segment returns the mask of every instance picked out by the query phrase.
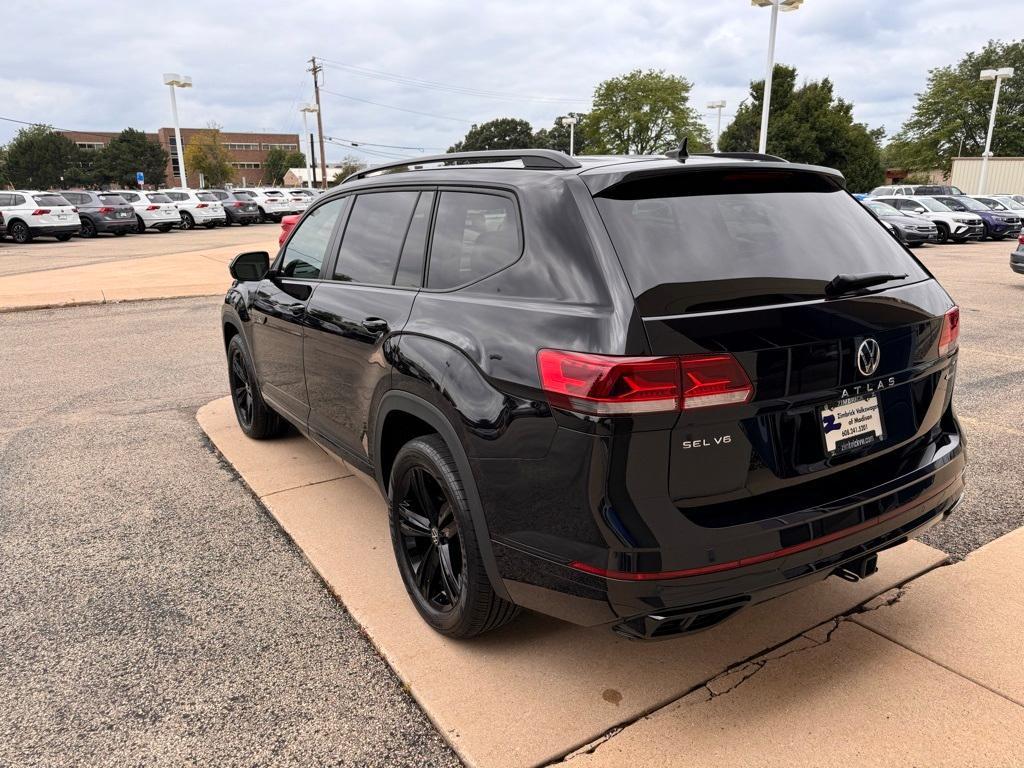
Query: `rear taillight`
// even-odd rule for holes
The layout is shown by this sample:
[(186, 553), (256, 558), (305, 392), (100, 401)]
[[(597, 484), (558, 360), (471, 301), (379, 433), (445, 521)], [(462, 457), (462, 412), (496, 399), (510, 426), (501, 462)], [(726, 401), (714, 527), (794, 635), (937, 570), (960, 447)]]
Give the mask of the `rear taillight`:
[(237, 201), (233, 203), (233, 207), (237, 208), (241, 208), (244, 207), (244, 203), (240, 202)]
[(50, 213), (51, 209), (38, 208), (33, 211), (31, 215), (36, 216), (45, 215)]
[(105, 206), (98, 209), (98, 213), (103, 214), (107, 213), (111, 213), (115, 211), (115, 207), (109, 207)]
[(159, 205), (148, 205), (146, 208), (147, 211), (152, 211), (161, 209)]
[(542, 349), (537, 355), (541, 384), (552, 406), (582, 413), (605, 416), (673, 411), (747, 402), (752, 395), (753, 388), (743, 368), (731, 355), (692, 355), (680, 357), (619, 357)]
[(939, 355), (943, 356), (953, 351), (957, 348), (960, 329), (960, 309), (955, 306), (945, 313), (938, 348)]
[(205, 203), (200, 203), (195, 207), (200, 208), (205, 208), (209, 206)]

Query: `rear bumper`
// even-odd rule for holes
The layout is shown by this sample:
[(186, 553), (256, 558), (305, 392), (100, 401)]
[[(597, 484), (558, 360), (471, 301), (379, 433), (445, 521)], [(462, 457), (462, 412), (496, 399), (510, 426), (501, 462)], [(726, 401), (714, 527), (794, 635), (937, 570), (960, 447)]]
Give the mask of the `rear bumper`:
[(1020, 274), (1024, 274), (1024, 246), (1020, 246), (1018, 250), (1011, 253), (1010, 258), (1010, 266), (1013, 271)]
[(98, 219), (94, 220), (97, 232), (104, 233), (110, 233), (124, 231), (131, 231), (135, 230), (137, 225), (135, 218), (115, 220)]
[[(649, 495), (602, 499), (598, 526), (607, 542), (616, 537), (620, 542), (607, 548), (593, 546), (582, 520), (573, 520), (568, 495), (550, 501), (545, 514), (566, 534), (575, 531), (574, 540), (533, 532), (492, 537), (492, 545), (505, 588), (516, 604), (582, 625), (607, 625), (629, 637), (655, 639), (710, 627), (740, 610), (825, 578), (845, 565), (902, 543), (943, 519), (956, 506), (964, 490), (965, 446), (957, 422), (948, 410), (942, 424), (915, 451), (916, 458), (897, 472), (880, 471), (874, 486), (811, 507), (770, 514), (759, 520), (709, 527), (684, 523), (680, 510)], [(648, 523), (658, 548), (625, 547), (621, 540), (636, 537), (640, 517)], [(533, 507), (547, 492), (535, 488), (522, 503)], [(486, 507), (493, 498), (486, 477), (479, 486)], [(835, 476), (837, 489), (845, 487), (842, 472)], [(542, 476), (538, 469), (529, 471), (534, 478)], [(520, 515), (537, 514), (534, 508)]]
[[(62, 234), (77, 234), (80, 230), (80, 224), (76, 223), (67, 225), (50, 225), (34, 227), (30, 227), (30, 232), (33, 237), (42, 236), (50, 236)], [(4, 231), (4, 227), (0, 227), (0, 232)]]
[(227, 220), (234, 222), (245, 222), (254, 223), (258, 221), (259, 217), (258, 211), (251, 212), (241, 211), (237, 211), (226, 207), (225, 212)]

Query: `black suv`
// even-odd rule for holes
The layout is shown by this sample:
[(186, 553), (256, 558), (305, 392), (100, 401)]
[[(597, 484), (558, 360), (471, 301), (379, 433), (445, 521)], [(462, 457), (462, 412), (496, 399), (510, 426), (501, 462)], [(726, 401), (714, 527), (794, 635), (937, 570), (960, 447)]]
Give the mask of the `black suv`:
[(709, 627), (744, 607), (835, 574), (854, 581), (875, 571), (876, 553), (917, 535), (955, 509), (964, 488), (965, 445), (952, 405), (960, 311), (928, 271), (848, 194), (838, 171), (761, 156), (579, 157), (539, 149), (437, 156), (358, 173), (311, 204), (272, 262), (264, 251), (236, 256), (222, 317), (231, 392), (240, 426), (253, 439), (277, 436), (288, 422), (325, 449), (374, 475), (389, 502), (392, 538), (400, 574), (422, 618), (441, 633), (464, 638), (505, 624), (521, 606), (585, 625), (607, 624), (630, 638), (660, 638)]

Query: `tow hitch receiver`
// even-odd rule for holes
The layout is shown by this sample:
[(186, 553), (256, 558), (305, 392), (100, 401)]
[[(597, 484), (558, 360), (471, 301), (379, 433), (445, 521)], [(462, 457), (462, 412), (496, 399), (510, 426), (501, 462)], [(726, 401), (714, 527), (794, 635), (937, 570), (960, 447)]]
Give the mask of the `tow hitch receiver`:
[(856, 582), (873, 574), (877, 571), (877, 554), (873, 553), (862, 558), (847, 563), (834, 571), (834, 575), (851, 582)]

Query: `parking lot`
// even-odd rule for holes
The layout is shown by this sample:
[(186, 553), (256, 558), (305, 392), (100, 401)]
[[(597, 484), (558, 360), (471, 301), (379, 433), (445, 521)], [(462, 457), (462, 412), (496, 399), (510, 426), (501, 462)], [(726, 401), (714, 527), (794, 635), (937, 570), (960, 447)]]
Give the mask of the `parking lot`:
[[(457, 758), (385, 661), (230, 467), (224, 466), (194, 419), (198, 408), (228, 393), (215, 294), (208, 297), (17, 312), (0, 315), (0, 366), (16, 373), (0, 382), (0, 521), (0, 575), (9, 596), (0, 606), (0, 653), (10, 674), (0, 690), (0, 764), (270, 763), (294, 765), (335, 762), (390, 765), (456, 764)], [(1018, 474), (1021, 461), (1019, 403), (1024, 396), (1024, 332), (1019, 325), (1024, 279), (1008, 269), (1009, 242), (930, 246), (915, 251), (963, 308), (957, 400), (969, 442), (970, 475), (966, 497), (954, 517), (927, 534), (925, 541), (957, 559), (1024, 524), (1024, 490)], [(78, 270), (157, 257), (172, 268), (204, 250), (221, 254), (276, 242), (275, 225), (25, 245), (0, 244), (0, 275), (46, 280), (66, 267)], [(529, 634), (537, 628), (527, 621), (507, 632)], [(681, 653), (695, 637), (672, 641)]]

